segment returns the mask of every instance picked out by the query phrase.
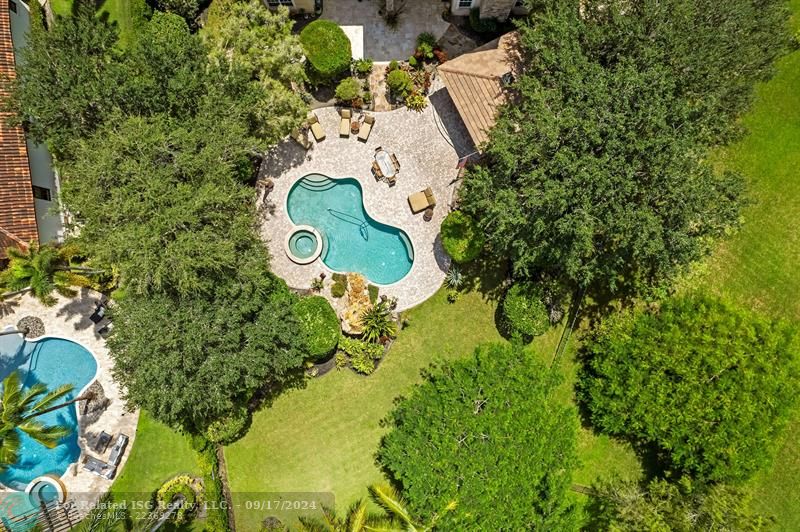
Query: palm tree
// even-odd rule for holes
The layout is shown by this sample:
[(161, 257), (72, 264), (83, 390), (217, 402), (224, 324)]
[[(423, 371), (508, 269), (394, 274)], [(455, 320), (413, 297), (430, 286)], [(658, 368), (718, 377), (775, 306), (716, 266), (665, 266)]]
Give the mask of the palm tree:
[(27, 389), (23, 389), (18, 370), (14, 371), (2, 381), (2, 401), (0, 405), (0, 471), (17, 462), (22, 432), (48, 448), (54, 448), (62, 438), (71, 432), (71, 428), (57, 425), (48, 426), (32, 419), (46, 411), (57, 401), (72, 391), (73, 385), (63, 385), (51, 391), (42, 383), (37, 383)]
[(394, 337), (397, 333), (397, 324), (392, 320), (391, 313), (385, 301), (381, 301), (363, 312), (360, 320), (365, 340), (370, 342), (377, 343), (384, 337)]
[(452, 501), (440, 512), (436, 514), (427, 522), (423, 522), (413, 517), (407, 508), (407, 504), (399, 493), (388, 484), (370, 486), (369, 490), (373, 500), (377, 504), (385, 511), (397, 528), (393, 529), (405, 532), (428, 532), (434, 530), (439, 519), (446, 513), (455, 510), (457, 503)]
[(60, 249), (48, 244), (41, 246), (33, 242), (25, 249), (11, 247), (7, 249), (9, 264), (6, 270), (0, 273), (0, 286), (4, 286), (9, 292), (2, 294), (1, 299), (27, 292), (31, 293), (44, 304), (48, 306), (55, 304), (56, 300), (52, 295), (53, 290), (67, 297), (76, 295), (71, 286), (88, 286), (91, 282), (85, 275), (103, 272), (90, 268), (70, 266), (66, 255), (62, 253)]

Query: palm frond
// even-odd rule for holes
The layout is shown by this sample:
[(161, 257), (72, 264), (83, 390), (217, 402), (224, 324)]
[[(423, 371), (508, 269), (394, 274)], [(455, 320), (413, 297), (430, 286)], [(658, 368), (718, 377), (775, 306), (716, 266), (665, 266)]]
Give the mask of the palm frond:
[(74, 388), (74, 386), (70, 384), (64, 384), (48, 392), (42, 397), (37, 402), (31, 409), (32, 413), (40, 412), (48, 408), (56, 401), (62, 398), (72, 392)]
[(374, 501), (390, 515), (402, 521), (411, 530), (416, 530), (416, 526), (412, 517), (406, 508), (406, 503), (395, 489), (388, 485), (373, 485), (368, 488)]
[(68, 435), (72, 432), (71, 428), (64, 426), (47, 426), (40, 422), (29, 419), (19, 424), (17, 428), (39, 443), (48, 448), (53, 448), (58, 445), (61, 439)]
[(362, 530), (367, 518), (367, 508), (366, 501), (360, 499), (351, 505), (351, 506), (348, 510), (345, 524), (347, 532), (359, 532)]
[(21, 443), (19, 434), (14, 430), (7, 432), (0, 441), (0, 473), (9, 465), (16, 463), (18, 459), (18, 454)]

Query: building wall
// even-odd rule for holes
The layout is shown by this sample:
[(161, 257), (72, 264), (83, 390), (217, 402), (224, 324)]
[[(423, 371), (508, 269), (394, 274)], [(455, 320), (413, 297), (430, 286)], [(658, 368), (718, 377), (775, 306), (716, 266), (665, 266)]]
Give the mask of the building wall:
[(481, 18), (496, 18), (504, 21), (510, 14), (519, 15), (527, 13), (527, 9), (523, 6), (515, 7), (516, 0), (472, 0), (470, 7), (461, 7), (463, 3), (459, 0), (451, 0), (451, 14), (459, 16), (468, 16), (472, 8), (479, 8)]
[[(50, 200), (40, 199), (34, 199), (35, 209), (40, 242), (44, 242), (62, 239), (64, 230), (58, 202), (58, 177), (53, 167), (51, 157), (46, 146), (26, 140), (32, 185), (40, 188), (43, 194), (46, 190), (50, 196)], [(20, 50), (26, 45), (28, 28), (30, 27), (30, 19), (28, 7), (20, 0), (11, 0), (16, 2), (16, 12), (10, 11), (11, 32), (15, 50), (15, 57), (17, 65), (21, 65), (21, 57)]]

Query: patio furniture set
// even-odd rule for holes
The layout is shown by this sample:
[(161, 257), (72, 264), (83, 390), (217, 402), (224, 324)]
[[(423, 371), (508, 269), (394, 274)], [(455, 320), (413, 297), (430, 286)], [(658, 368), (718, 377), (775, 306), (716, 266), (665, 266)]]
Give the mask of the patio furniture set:
[[(339, 112), (341, 118), (339, 132), (340, 137), (348, 138), (351, 134), (357, 135), (358, 141), (367, 142), (375, 122), (375, 117), (372, 115), (361, 113), (359, 117), (354, 117), (351, 109), (343, 109)], [(313, 111), (308, 113), (307, 120), (301, 128), (293, 130), (291, 137), (304, 148), (308, 150), (311, 146), (311, 142), (308, 138), (308, 131), (310, 130), (316, 142), (320, 142), (326, 138), (326, 134), (316, 114)]]
[(382, 147), (378, 147), (375, 151), (374, 160), (372, 164), (372, 171), (376, 180), (386, 180), (390, 187), (395, 185), (400, 168), (400, 164), (395, 154), (385, 151)]
[[(120, 433), (117, 438), (108, 457), (108, 461), (104, 461), (96, 457), (89, 455), (85, 456), (83, 462), (83, 469), (109, 480), (113, 479), (116, 473), (117, 468), (121, 462), (122, 456), (129, 441), (129, 437), (124, 434)], [(112, 438), (107, 432), (101, 431), (92, 447), (93, 451), (100, 455), (105, 453)]]

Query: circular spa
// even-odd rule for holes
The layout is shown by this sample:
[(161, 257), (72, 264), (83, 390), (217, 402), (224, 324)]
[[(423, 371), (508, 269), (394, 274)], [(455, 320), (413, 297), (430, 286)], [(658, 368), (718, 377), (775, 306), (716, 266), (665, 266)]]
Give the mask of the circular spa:
[(287, 254), (291, 260), (298, 264), (308, 264), (314, 261), (321, 255), (324, 245), (324, 241), (322, 235), (313, 227), (306, 225), (300, 225), (287, 235), (285, 245), (285, 249)]
[(57, 479), (47, 476), (41, 476), (31, 481), (25, 491), (32, 507), (38, 508), (41, 504), (48, 505), (53, 502), (64, 503), (66, 498), (66, 491), (62, 483)]

